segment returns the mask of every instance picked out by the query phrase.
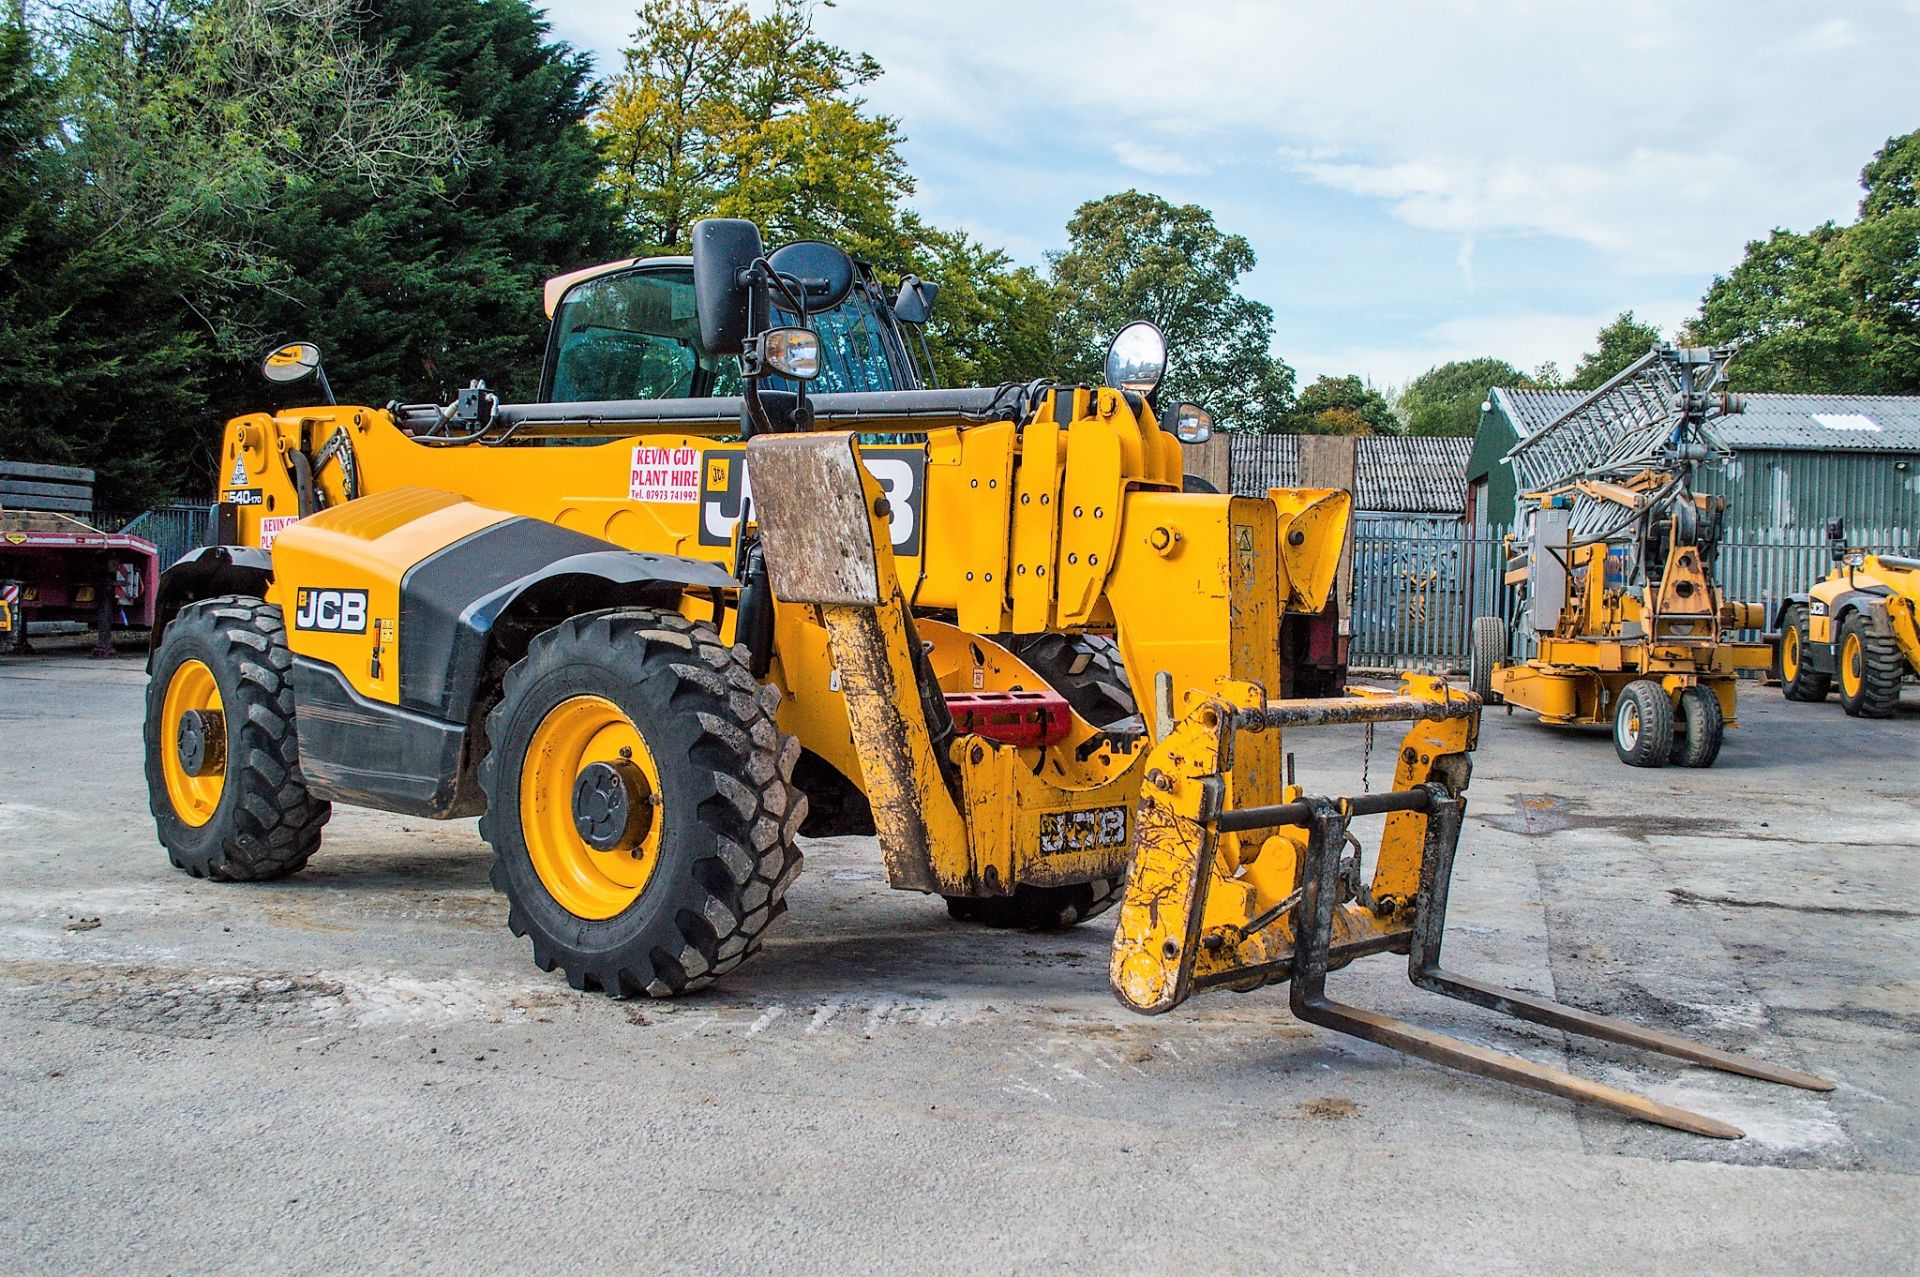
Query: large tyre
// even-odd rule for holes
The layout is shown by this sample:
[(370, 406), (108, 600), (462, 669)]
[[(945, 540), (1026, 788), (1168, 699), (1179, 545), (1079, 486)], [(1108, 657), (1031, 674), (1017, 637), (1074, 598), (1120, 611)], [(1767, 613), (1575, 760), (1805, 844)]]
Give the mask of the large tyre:
[(1493, 689), (1492, 679), (1494, 668), (1506, 660), (1508, 652), (1508, 636), (1506, 624), (1500, 617), (1478, 617), (1472, 624), (1469, 660), (1469, 679), (1471, 689), (1488, 705), (1500, 703)]
[(1836, 664), (1839, 672), (1840, 698), (1845, 712), (1853, 717), (1886, 718), (1894, 714), (1898, 703), (1904, 670), (1904, 660), (1893, 635), (1875, 632), (1866, 613), (1855, 611), (1842, 623)]
[(173, 864), (196, 877), (257, 881), (282, 877), (298, 871), (318, 848), (332, 807), (309, 794), (299, 767), (290, 656), (280, 609), (256, 597), (225, 596), (189, 604), (169, 623), (156, 653), (147, 693), (144, 735), (146, 777), (159, 836)]
[(1617, 700), (1613, 735), (1616, 752), (1621, 761), (1631, 766), (1651, 768), (1666, 765), (1672, 751), (1674, 735), (1673, 707), (1665, 690), (1658, 683), (1641, 678), (1626, 685)]
[(1004, 639), (1005, 645), (1070, 703), (1075, 712), (1099, 729), (1140, 730), (1138, 711), (1117, 643), (1105, 635), (1050, 633)]
[(1709, 768), (1716, 760), (1724, 740), (1725, 724), (1724, 715), (1718, 695), (1709, 687), (1696, 685), (1683, 690), (1680, 696), (1678, 730), (1671, 747), (1669, 761), (1680, 766), (1695, 768)]
[(775, 725), (778, 691), (753, 679), (743, 651), (725, 646), (711, 627), (670, 612), (631, 610), (577, 616), (539, 635), (506, 676), (502, 698), (487, 720), (491, 749), (479, 773), (489, 804), (479, 829), (496, 854), (491, 882), (508, 897), (510, 929), (530, 939), (535, 962), (545, 971), (561, 967), (572, 987), (623, 996), (670, 996), (702, 987), (756, 953), (802, 863), (794, 840), (807, 808), (791, 779), (801, 746)]
[(1790, 701), (1810, 702), (1823, 700), (1830, 690), (1831, 675), (1811, 669), (1805, 659), (1809, 637), (1808, 607), (1797, 604), (1787, 609), (1779, 641), (1778, 663), (1783, 695)]
[(995, 928), (1043, 931), (1067, 928), (1107, 910), (1124, 894), (1125, 881), (1124, 877), (1063, 886), (1044, 887), (1019, 884), (1010, 896), (972, 897), (945, 897), (951, 918)]

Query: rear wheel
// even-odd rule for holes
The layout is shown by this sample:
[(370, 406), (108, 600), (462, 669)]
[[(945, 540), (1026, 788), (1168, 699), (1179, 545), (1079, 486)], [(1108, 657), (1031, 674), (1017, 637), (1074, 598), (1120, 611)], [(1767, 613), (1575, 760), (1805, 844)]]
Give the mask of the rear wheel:
[(1809, 640), (1808, 609), (1805, 605), (1794, 605), (1787, 610), (1779, 642), (1779, 673), (1785, 698), (1792, 701), (1820, 701), (1827, 695), (1831, 684), (1831, 675), (1811, 669), (1806, 663), (1807, 645)]
[(768, 928), (785, 910), (784, 895), (802, 864), (794, 840), (807, 806), (791, 780), (800, 745), (775, 725), (778, 692), (755, 681), (740, 650), (725, 646), (711, 627), (668, 612), (633, 610), (576, 617), (538, 636), (506, 677), (502, 698), (487, 720), (491, 750), (479, 773), (489, 801), (480, 829), (496, 855), (491, 882), (508, 897), (510, 928), (531, 941), (535, 961), (544, 971), (562, 967), (572, 987), (626, 996), (670, 996), (707, 985), (757, 951)]
[(1622, 762), (1635, 767), (1659, 767), (1667, 762), (1672, 750), (1674, 735), (1673, 707), (1664, 689), (1652, 680), (1640, 679), (1629, 683), (1621, 692), (1616, 703), (1614, 733), (1615, 751)]
[(256, 597), (226, 596), (189, 604), (168, 626), (157, 651), (147, 692), (144, 741), (151, 810), (172, 863), (194, 876), (226, 880), (268, 880), (296, 873), (318, 848), (331, 805), (311, 797), (299, 769), (289, 651), (280, 609)]
[(1716, 760), (1724, 739), (1725, 719), (1719, 698), (1712, 688), (1696, 685), (1682, 690), (1679, 700), (1681, 734), (1676, 734), (1670, 751), (1670, 762), (1692, 768), (1710, 767)]
[(1125, 893), (1124, 877), (1063, 886), (1017, 885), (1013, 895), (985, 897), (945, 897), (951, 918), (995, 928), (1043, 931), (1067, 928), (1107, 910)]
[(1075, 712), (1098, 729), (1140, 730), (1137, 706), (1116, 640), (1104, 635), (1048, 633), (1004, 639), (1008, 649), (1066, 699)]
[(1479, 617), (1474, 620), (1472, 628), (1469, 665), (1470, 688), (1487, 704), (1499, 703), (1492, 685), (1493, 669), (1506, 659), (1508, 646), (1507, 626), (1499, 617)]
[(1893, 716), (1898, 702), (1904, 662), (1896, 642), (1891, 635), (1872, 632), (1867, 614), (1856, 611), (1849, 615), (1841, 627), (1838, 662), (1841, 701), (1846, 714), (1857, 717), (1882, 718)]
[[(1110, 730), (1139, 732), (1142, 727), (1117, 643), (1105, 635), (1043, 634), (1007, 639), (1006, 646), (1070, 703), (1075, 712), (1094, 726)], [(1048, 930), (1070, 927), (1109, 909), (1124, 893), (1124, 877), (1060, 886), (1017, 884), (1011, 896), (945, 897), (951, 918), (994, 928)]]

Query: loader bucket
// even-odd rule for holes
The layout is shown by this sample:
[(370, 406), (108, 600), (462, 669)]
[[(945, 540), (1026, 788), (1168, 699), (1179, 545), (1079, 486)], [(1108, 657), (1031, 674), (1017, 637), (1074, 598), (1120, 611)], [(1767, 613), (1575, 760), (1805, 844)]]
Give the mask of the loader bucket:
[[(1409, 676), (1396, 695), (1364, 691), (1340, 698), (1269, 701), (1252, 685), (1227, 683), (1211, 695), (1189, 693), (1185, 716), (1148, 756), (1128, 883), (1111, 957), (1111, 983), (1121, 1003), (1144, 1014), (1166, 1013), (1195, 993), (1221, 985), (1241, 990), (1286, 980), (1295, 1017), (1436, 1062), (1702, 1136), (1739, 1139), (1741, 1130), (1721, 1121), (1332, 1000), (1326, 994), (1327, 973), (1369, 953), (1407, 954), (1410, 980), (1423, 989), (1572, 1033), (1647, 1049), (1705, 1066), (1811, 1090), (1833, 1089), (1821, 1078), (1452, 973), (1440, 966), (1449, 884), (1465, 807), (1468, 759), (1478, 728), (1480, 700), (1431, 677)], [(1405, 723), (1391, 790), (1340, 797), (1308, 796), (1289, 783), (1279, 804), (1236, 808), (1233, 802), (1235, 736), (1294, 728)], [(1370, 879), (1363, 878), (1361, 847), (1349, 828), (1354, 820), (1371, 815), (1387, 816)]]

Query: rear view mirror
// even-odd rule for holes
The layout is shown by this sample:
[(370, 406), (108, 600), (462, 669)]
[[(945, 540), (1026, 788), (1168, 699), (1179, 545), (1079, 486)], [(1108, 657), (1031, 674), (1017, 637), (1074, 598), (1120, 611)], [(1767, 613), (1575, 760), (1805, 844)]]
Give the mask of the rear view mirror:
[(896, 319), (903, 323), (924, 324), (928, 321), (939, 291), (939, 285), (908, 274), (903, 280), (893, 308)]
[(705, 219), (695, 223), (691, 234), (696, 308), (701, 346), (711, 355), (738, 355), (743, 349), (752, 326), (750, 312), (750, 291), (743, 275), (764, 252), (758, 226), (743, 219)]
[(322, 357), (317, 345), (304, 341), (280, 345), (271, 350), (263, 357), (260, 371), (264, 379), (275, 384), (287, 384), (299, 381), (311, 376), (320, 368)]
[(847, 252), (826, 242), (807, 240), (786, 245), (774, 252), (768, 260), (773, 271), (802, 295), (808, 313), (817, 313), (832, 310), (846, 300), (854, 285), (854, 265)]
[(264, 379), (275, 384), (292, 384), (314, 376), (326, 402), (331, 405), (336, 402), (326, 376), (319, 347), (311, 342), (299, 341), (277, 345), (268, 351), (261, 361), (260, 372)]

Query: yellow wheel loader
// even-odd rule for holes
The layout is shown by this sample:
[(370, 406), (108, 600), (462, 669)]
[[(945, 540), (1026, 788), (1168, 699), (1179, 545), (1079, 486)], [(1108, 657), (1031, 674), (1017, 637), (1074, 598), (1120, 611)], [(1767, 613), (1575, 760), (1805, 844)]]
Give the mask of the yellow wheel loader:
[(1828, 522), (1827, 536), (1834, 565), (1828, 576), (1806, 592), (1784, 599), (1776, 615), (1774, 629), (1775, 669), (1787, 700), (1821, 701), (1837, 686), (1844, 712), (1853, 717), (1882, 718), (1894, 716), (1905, 678), (1920, 678), (1920, 557), (1889, 555), (1849, 546), (1842, 519)]
[[(871, 272), (824, 243), (765, 250), (752, 224), (714, 218), (694, 227), (692, 257), (620, 263), (555, 280), (548, 293), (553, 326), (540, 402), (505, 404), (477, 383), (447, 405), (343, 406), (329, 402), (231, 421), (221, 457), (223, 545), (183, 559), (163, 580), (148, 694), (147, 769), (161, 840), (183, 870), (229, 880), (293, 873), (316, 851), (333, 802), (436, 818), (478, 813), (513, 930), (577, 988), (662, 997), (702, 987), (752, 957), (783, 910), (809, 821), (873, 830), (892, 886), (945, 897), (956, 917), (1027, 927), (1072, 925), (1123, 898), (1111, 979), (1126, 1006), (1157, 1014), (1202, 989), (1292, 979), (1300, 1016), (1437, 1060), (1713, 1136), (1735, 1128), (1326, 1000), (1325, 973), (1368, 952), (1404, 952), (1423, 986), (1521, 1016), (1798, 1086), (1822, 1081), (1449, 975), (1435, 965), (1480, 703), (1434, 679), (1409, 678), (1397, 692), (1293, 699), (1295, 624), (1323, 616), (1350, 514), (1346, 493), (1282, 490), (1253, 499), (1185, 491), (1180, 442), (1208, 429), (1200, 409), (1158, 401), (1168, 351), (1152, 325), (1130, 325), (1114, 339), (1102, 387), (1047, 383), (944, 390), (923, 387), (910, 352), (932, 290), (910, 278), (888, 303)], [(1402, 728), (1392, 791), (1325, 799), (1294, 782), (1282, 732), (1342, 724)], [(264, 361), (270, 380), (319, 379), (319, 351), (293, 342)], [(1376, 814), (1387, 824), (1370, 878), (1348, 824)]]
[(1765, 670), (1772, 656), (1766, 643), (1735, 641), (1730, 632), (1763, 625), (1760, 605), (1727, 601), (1713, 575), (1726, 508), (1721, 498), (1692, 491), (1697, 466), (1727, 456), (1708, 423), (1741, 404), (1717, 391), (1732, 351), (1657, 347), (1507, 454), (1525, 495), (1520, 548), (1510, 554), (1505, 583), (1520, 587), (1535, 654), (1516, 660), (1508, 625), (1499, 617), (1477, 618), (1471, 638), (1471, 684), (1480, 695), (1534, 711), (1545, 724), (1611, 724), (1617, 758), (1633, 767), (1710, 767), (1719, 756), (1726, 728), (1737, 726), (1736, 689), (1739, 672)]

